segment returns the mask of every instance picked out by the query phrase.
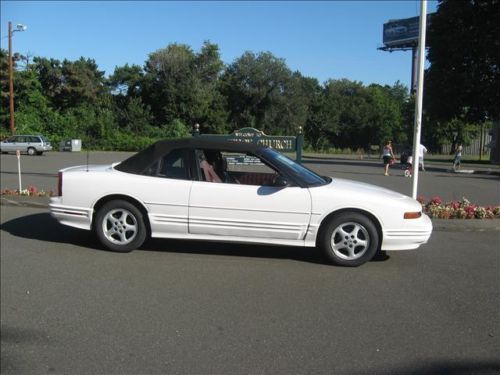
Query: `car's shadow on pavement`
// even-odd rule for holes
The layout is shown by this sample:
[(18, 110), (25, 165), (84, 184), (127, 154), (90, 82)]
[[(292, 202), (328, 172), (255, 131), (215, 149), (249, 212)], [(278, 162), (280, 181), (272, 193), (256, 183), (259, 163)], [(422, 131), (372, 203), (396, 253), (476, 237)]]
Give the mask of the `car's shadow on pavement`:
[(328, 264), (324, 258), (316, 249), (311, 248), (280, 246), (273, 246), (258, 244), (247, 244), (212, 241), (208, 242), (204, 241), (157, 239), (151, 239), (144, 244), (141, 249), (147, 251), (167, 251), (171, 253), (193, 254), (214, 255), (256, 258), (271, 259), (290, 259), (298, 261), (319, 264)]
[[(273, 246), (258, 244), (229, 243), (220, 241), (215, 242), (187, 240), (158, 239), (150, 239), (141, 247), (141, 251), (149, 251), (190, 254), (215, 255), (271, 259), (290, 259), (303, 262), (328, 265), (329, 264), (323, 255), (315, 248), (280, 246)], [(17, 237), (41, 241), (66, 244), (87, 248), (97, 251), (109, 251), (102, 247), (92, 232), (62, 225), (52, 218), (49, 213), (40, 213), (20, 217), (6, 222), (2, 225), (1, 230)], [(378, 255), (371, 261), (385, 261), (390, 258), (384, 253)]]
[(47, 213), (38, 213), (24, 216), (13, 219), (2, 224), (1, 230), (9, 233), (14, 236), (29, 239), (48, 242), (61, 243), (93, 248), (97, 248), (95, 240), (91, 232), (61, 225)]

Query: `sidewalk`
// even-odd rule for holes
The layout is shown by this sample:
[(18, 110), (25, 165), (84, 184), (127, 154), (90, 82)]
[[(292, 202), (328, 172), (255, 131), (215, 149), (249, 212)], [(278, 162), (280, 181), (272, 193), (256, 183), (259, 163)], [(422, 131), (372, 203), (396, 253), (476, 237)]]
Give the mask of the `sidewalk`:
[[(433, 231), (462, 232), (500, 231), (500, 219), (451, 219), (447, 220), (443, 219), (432, 219), (433, 227)], [(48, 209), (49, 197), (38, 197), (16, 196), (0, 196), (0, 206), (26, 207), (44, 209)]]
[[(487, 164), (463, 163), (462, 162), (460, 171), (454, 171), (452, 167), (452, 162), (450, 158), (444, 158), (444, 156), (442, 161), (432, 160), (424, 160), (426, 170), (437, 172), (468, 174), (496, 175), (500, 176), (500, 165), (494, 164)], [(382, 159), (378, 156), (372, 155), (350, 154), (325, 154), (307, 153), (302, 156), (303, 161), (326, 160), (344, 160), (366, 162), (370, 162), (376, 164), (382, 164)], [(399, 158), (397, 162), (395, 165), (399, 165)], [(432, 155), (428, 158), (435, 159)]]

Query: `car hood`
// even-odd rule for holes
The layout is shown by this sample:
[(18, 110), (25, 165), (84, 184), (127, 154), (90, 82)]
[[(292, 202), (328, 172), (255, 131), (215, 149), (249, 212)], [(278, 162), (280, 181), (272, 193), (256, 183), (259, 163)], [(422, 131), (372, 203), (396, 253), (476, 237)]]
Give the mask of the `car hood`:
[(353, 194), (360, 194), (365, 195), (376, 196), (381, 198), (400, 199), (406, 199), (410, 197), (386, 188), (366, 183), (351, 180), (336, 178), (332, 178), (332, 182), (328, 186), (336, 190), (340, 190), (349, 192)]
[(420, 203), (412, 198), (389, 189), (362, 182), (337, 178), (333, 178), (329, 184), (318, 188), (309, 188), (313, 204), (313, 210), (324, 211), (332, 211), (344, 208), (356, 208), (366, 210), (379, 217), (401, 211), (406, 212), (421, 211), (422, 207)]

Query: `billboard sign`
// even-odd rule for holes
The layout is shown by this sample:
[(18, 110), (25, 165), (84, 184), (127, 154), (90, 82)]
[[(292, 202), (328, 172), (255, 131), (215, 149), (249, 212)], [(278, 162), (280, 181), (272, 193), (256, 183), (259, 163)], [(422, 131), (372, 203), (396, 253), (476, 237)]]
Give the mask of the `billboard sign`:
[[(391, 20), (383, 25), (383, 44), (387, 47), (401, 47), (415, 45), (418, 43), (419, 29), (419, 17), (411, 17), (413, 18)], [(430, 13), (427, 16), (427, 25), (430, 25)]]

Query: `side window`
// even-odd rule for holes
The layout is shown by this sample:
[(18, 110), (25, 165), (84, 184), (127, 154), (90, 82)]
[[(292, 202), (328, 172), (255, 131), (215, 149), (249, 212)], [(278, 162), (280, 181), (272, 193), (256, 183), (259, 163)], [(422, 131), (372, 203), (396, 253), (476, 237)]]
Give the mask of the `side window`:
[(156, 176), (158, 171), (159, 161), (156, 161), (143, 172), (144, 175), (151, 176)]
[(25, 143), (26, 141), (26, 137), (24, 136), (18, 136), (15, 140), (15, 142), (20, 143)]
[(31, 136), (33, 137), (27, 137), (29, 138), (28, 142), (35, 143), (41, 143), (41, 139), (40, 141), (39, 137)]
[(160, 177), (176, 179), (183, 179), (187, 180), (189, 177), (186, 160), (186, 153), (184, 149), (177, 149), (173, 150), (161, 159), (158, 172), (158, 176)]
[(199, 172), (199, 180), (207, 182), (215, 182), (217, 183), (224, 182), (221, 172), (222, 172), (222, 157), (220, 151), (216, 150), (202, 149), (196, 149), (195, 152), (196, 165), (197, 165)]
[(227, 173), (238, 183), (248, 185), (271, 186), (273, 185), (273, 181), (277, 174), (274, 170), (263, 163), (258, 157), (249, 154), (227, 153), (223, 153), (223, 156), (226, 161), (227, 169)]
[[(277, 174), (274, 170), (263, 163), (257, 156), (251, 155), (245, 153), (210, 150), (196, 150), (200, 173), (200, 181), (206, 181), (247, 185), (268, 186), (273, 186)], [(201, 164), (206, 161), (209, 166)]]

